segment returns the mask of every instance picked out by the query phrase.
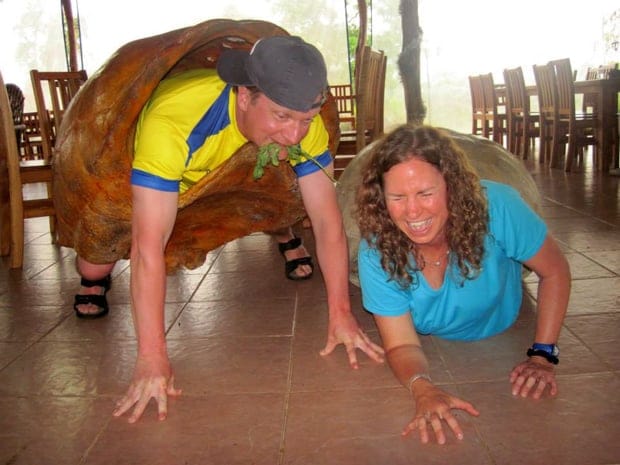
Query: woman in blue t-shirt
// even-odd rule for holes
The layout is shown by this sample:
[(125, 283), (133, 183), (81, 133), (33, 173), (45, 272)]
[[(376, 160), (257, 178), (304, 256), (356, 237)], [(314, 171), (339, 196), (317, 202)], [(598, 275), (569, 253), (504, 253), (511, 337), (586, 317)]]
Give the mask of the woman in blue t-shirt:
[(496, 335), (511, 326), (517, 318), (522, 298), (522, 264), (539, 276), (536, 332), (533, 345), (527, 352), (528, 358), (513, 369), (510, 376), (513, 395), (540, 397), (548, 385), (551, 396), (558, 392), (553, 366), (558, 362), (557, 342), (567, 307), (570, 289), (570, 271), (567, 261), (542, 220), (510, 186), (479, 179), (464, 154), (448, 136), (434, 128), (401, 126), (385, 137), (372, 154), (364, 171), (358, 197), (358, 221), (362, 237), (358, 256), (359, 274), (364, 306), (373, 313), (381, 335), (389, 364), (397, 379), (413, 393), (417, 413), (402, 433), (418, 431), (423, 442), (429, 441), (428, 427), (432, 428), (439, 443), (445, 443), (442, 420), (446, 422), (458, 438), (462, 438), (462, 431), (450, 409), (461, 409), (474, 416), (479, 413), (470, 403), (449, 394), (433, 384), (428, 373), (428, 362), (422, 350), (418, 334), (430, 334), (448, 339), (472, 341)]

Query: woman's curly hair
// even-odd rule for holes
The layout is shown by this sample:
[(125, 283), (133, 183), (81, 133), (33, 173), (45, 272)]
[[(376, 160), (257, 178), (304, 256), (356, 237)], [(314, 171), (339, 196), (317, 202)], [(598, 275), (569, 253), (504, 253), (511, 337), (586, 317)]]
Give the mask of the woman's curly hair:
[(484, 240), (488, 227), (488, 215), (487, 204), (479, 179), (462, 150), (442, 130), (432, 127), (403, 125), (386, 135), (377, 145), (362, 171), (362, 182), (357, 193), (357, 220), (362, 237), (380, 252), (382, 267), (390, 276), (404, 287), (410, 287), (414, 282), (413, 273), (417, 270), (409, 259), (410, 253), (415, 257), (416, 263), (423, 264), (416, 245), (397, 226), (389, 216), (384, 194), (384, 174), (396, 165), (416, 157), (434, 165), (441, 173), (447, 185), (448, 219), (446, 226), (446, 235), (453, 262), (457, 264), (460, 276), (465, 280), (473, 278), (479, 273), (484, 252)]

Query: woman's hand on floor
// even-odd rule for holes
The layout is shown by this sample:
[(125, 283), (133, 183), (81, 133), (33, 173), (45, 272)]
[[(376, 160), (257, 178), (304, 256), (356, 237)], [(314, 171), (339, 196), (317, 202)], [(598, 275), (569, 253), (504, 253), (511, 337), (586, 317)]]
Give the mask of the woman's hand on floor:
[(457, 420), (453, 414), (452, 409), (462, 410), (473, 416), (478, 416), (479, 412), (474, 408), (472, 404), (450, 394), (429, 382), (420, 380), (420, 384), (425, 383), (423, 387), (415, 389), (413, 394), (415, 399), (416, 413), (411, 422), (407, 424), (402, 433), (403, 437), (417, 431), (420, 436), (421, 443), (428, 443), (430, 438), (429, 430), (433, 431), (438, 444), (446, 444), (446, 437), (443, 427), (443, 421), (447, 424), (460, 441), (464, 438), (463, 432)]
[(512, 385), (512, 395), (517, 396), (526, 397), (530, 396), (535, 399), (539, 399), (542, 395), (546, 387), (549, 386), (549, 391), (551, 396), (555, 396), (558, 391), (557, 384), (555, 376), (554, 365), (542, 358), (534, 356), (529, 358), (523, 362), (514, 367), (510, 375), (510, 381)]

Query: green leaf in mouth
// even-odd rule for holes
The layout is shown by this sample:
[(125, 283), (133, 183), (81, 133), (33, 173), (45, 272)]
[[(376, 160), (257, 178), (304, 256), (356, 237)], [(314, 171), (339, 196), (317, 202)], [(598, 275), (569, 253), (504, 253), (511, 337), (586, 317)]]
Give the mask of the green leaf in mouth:
[[(281, 147), (279, 144), (271, 143), (260, 147), (257, 156), (257, 161), (253, 172), (253, 176), (256, 181), (263, 176), (265, 167), (269, 164), (274, 166), (278, 166), (280, 161), (278, 157)], [(286, 146), (287, 154), (287, 159), (299, 162), (309, 160), (316, 164), (334, 184), (337, 181), (325, 170), (323, 166), (307, 153), (301, 149), (300, 144)]]

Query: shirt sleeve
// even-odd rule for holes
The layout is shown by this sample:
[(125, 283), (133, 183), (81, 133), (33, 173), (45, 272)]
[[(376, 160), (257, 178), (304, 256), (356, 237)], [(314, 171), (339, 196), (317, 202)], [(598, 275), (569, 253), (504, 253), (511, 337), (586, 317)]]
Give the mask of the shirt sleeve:
[(139, 137), (136, 138), (133, 165), (134, 169), (171, 181), (181, 181), (187, 159), (188, 147), (184, 137), (180, 133), (169, 118), (162, 116), (149, 115), (148, 117), (141, 117), (141, 122), (139, 130)]
[(504, 184), (488, 182), (483, 183), (486, 189), (489, 202), (490, 230), (491, 235), (505, 251), (507, 256), (520, 262), (526, 261), (533, 257), (541, 248), (546, 238), (548, 232), (546, 224), (538, 214), (529, 206), (516, 189)]
[(362, 292), (362, 301), (365, 309), (372, 313), (385, 316), (396, 316), (401, 315), (410, 310), (408, 292), (404, 289), (395, 281), (390, 279), (389, 274), (381, 267), (380, 255), (378, 251), (370, 246), (366, 240), (362, 239), (358, 251), (358, 264), (360, 285)]

